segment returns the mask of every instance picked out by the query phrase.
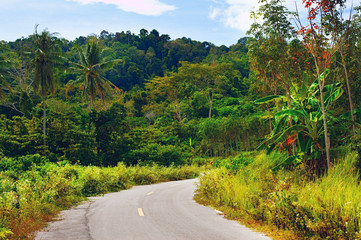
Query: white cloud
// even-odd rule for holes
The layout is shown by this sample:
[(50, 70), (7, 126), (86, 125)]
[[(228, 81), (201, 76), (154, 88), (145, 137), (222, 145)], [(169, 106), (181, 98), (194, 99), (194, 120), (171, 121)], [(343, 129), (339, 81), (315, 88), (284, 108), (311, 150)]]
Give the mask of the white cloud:
[(245, 31), (248, 30), (252, 22), (250, 18), (250, 12), (253, 6), (257, 5), (256, 1), (244, 0), (227, 0), (222, 4), (214, 3), (218, 6), (212, 6), (210, 11), (209, 18), (213, 20), (220, 20), (225, 26)]
[(211, 11), (209, 15), (209, 18), (212, 20), (214, 20), (222, 13), (220, 9), (218, 8), (211, 7)]
[(118, 8), (125, 11), (144, 15), (157, 16), (161, 15), (166, 12), (168, 11), (172, 11), (176, 9), (176, 7), (174, 6), (163, 3), (158, 0), (67, 0), (69, 1), (73, 1), (78, 2), (82, 4), (86, 4), (99, 3), (115, 5)]
[[(213, 20), (220, 20), (225, 26), (243, 31), (247, 31), (250, 27), (254, 20), (250, 18), (250, 12), (255, 10), (259, 7), (258, 1), (254, 0), (224, 0), (221, 2), (212, 0), (215, 6), (211, 6), (210, 12), (208, 17)], [(295, 11), (295, 0), (288, 0), (283, 4), (291, 11)], [(301, 3), (298, 3), (299, 9), (302, 8)]]

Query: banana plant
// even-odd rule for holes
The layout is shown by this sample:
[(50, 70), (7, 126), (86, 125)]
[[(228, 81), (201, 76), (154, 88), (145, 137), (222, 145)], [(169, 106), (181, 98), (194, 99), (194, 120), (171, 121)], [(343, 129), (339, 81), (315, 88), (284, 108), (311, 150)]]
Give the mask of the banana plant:
[[(320, 107), (320, 94), (317, 80), (309, 86), (303, 83), (300, 87), (293, 84), (291, 96), (292, 100), (292, 105), (290, 109), (285, 109), (278, 111), (275, 115), (275, 122), (273, 131), (267, 139), (262, 143), (258, 149), (266, 148), (268, 153), (277, 148), (281, 150), (287, 149), (290, 156), (279, 165), (274, 168), (277, 169), (292, 164), (310, 159), (316, 160), (323, 157), (324, 145), (322, 139), (324, 135), (323, 122), (323, 116)], [(340, 84), (329, 84), (324, 87), (324, 105), (328, 107), (342, 95), (343, 91)], [(285, 96), (273, 95), (255, 101), (256, 104), (261, 104), (273, 101), (285, 100)], [(292, 125), (289, 125), (290, 116), (292, 120)], [(291, 151), (296, 145), (296, 148)]]

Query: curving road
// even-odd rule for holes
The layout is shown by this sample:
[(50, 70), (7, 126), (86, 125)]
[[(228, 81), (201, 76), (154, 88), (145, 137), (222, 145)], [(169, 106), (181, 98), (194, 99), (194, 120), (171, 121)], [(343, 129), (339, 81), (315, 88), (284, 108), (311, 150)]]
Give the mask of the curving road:
[(227, 220), (215, 210), (198, 204), (193, 199), (196, 180), (185, 180), (183, 181), (169, 182), (158, 184), (132, 187), (132, 189), (108, 194), (103, 197), (97, 197), (79, 206), (61, 213), (61, 220), (50, 223), (48, 228), (36, 234), (36, 240), (132, 240), (229, 240), (268, 240), (271, 239), (259, 233), (256, 233), (234, 221)]

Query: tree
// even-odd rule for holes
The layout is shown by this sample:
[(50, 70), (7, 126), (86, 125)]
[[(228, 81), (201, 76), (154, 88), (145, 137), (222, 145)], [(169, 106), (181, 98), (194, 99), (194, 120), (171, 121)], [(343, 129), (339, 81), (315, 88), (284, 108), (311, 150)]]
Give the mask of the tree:
[(51, 33), (45, 29), (40, 35), (37, 30), (38, 24), (35, 29), (35, 33), (31, 37), (33, 44), (32, 59), (31, 65), (34, 66), (34, 88), (36, 92), (39, 91), (42, 97), (43, 105), (43, 131), (44, 145), (46, 145), (46, 104), (45, 100), (47, 95), (49, 91), (54, 94), (55, 90), (56, 82), (54, 71), (55, 66), (59, 63), (60, 59), (60, 55), (58, 41), (56, 37), (56, 33)]
[(8, 74), (8, 68), (10, 65), (10, 61), (5, 57), (5, 53), (4, 55), (3, 52), (5, 48), (4, 44), (0, 42), (0, 98), (4, 98), (4, 88), (10, 89), (10, 86), (6, 79), (6, 75)]
[(214, 96), (216, 91), (218, 90), (219, 86), (226, 78), (225, 73), (231, 68), (231, 64), (223, 63), (219, 64), (215, 63), (211, 65), (203, 64), (191, 64), (187, 62), (182, 62), (182, 66), (179, 69), (178, 73), (178, 77), (185, 79), (204, 95), (209, 105), (209, 110), (208, 117), (211, 118), (212, 114), (212, 109)]
[[(359, 33), (361, 29), (360, 28), (360, 21), (357, 15), (352, 16), (351, 11), (349, 17), (345, 22), (342, 15), (343, 13), (342, 9), (340, 9), (340, 17), (335, 19), (338, 30), (337, 32), (339, 36), (339, 57), (338, 64), (340, 64), (344, 74), (344, 79), (346, 83), (346, 87), (352, 124), (352, 132), (355, 133), (355, 121), (356, 119), (354, 115), (354, 103), (351, 92), (351, 87), (352, 71), (353, 63), (352, 59), (355, 55), (356, 59), (357, 59), (359, 55), (357, 52), (357, 41), (360, 37)], [(357, 12), (361, 9), (356, 8)]]
[[(185, 93), (188, 88), (185, 78), (179, 77), (178, 73), (171, 72), (166, 75), (167, 76), (161, 77), (158, 76), (153, 78), (146, 82), (145, 87), (147, 91), (149, 100), (153, 101), (152, 106), (158, 111), (167, 107), (163, 106), (168, 103), (172, 110), (170, 111), (174, 114), (174, 118), (181, 122), (183, 118), (183, 114), (180, 105), (181, 101), (185, 98)], [(166, 111), (158, 114), (161, 115), (166, 115)]]
[[(291, 108), (292, 100), (290, 94), (290, 88), (292, 80), (292, 73), (290, 63), (291, 56), (290, 45), (287, 41), (295, 35), (295, 31), (289, 20), (289, 17), (292, 13), (287, 10), (285, 6), (282, 5), (283, 0), (273, 0), (269, 1), (265, 0), (261, 0), (258, 2), (263, 3), (257, 12), (252, 12), (253, 18), (262, 17), (263, 23), (253, 23), (248, 33), (254, 35), (256, 41), (250, 41), (250, 50), (249, 52), (252, 70), (253, 70), (259, 73), (259, 77), (269, 85), (272, 91), (272, 87), (275, 95), (282, 91), (278, 88), (283, 88), (286, 92), (288, 108)], [(290, 117), (290, 125), (292, 124), (292, 120)]]
[(323, 122), (327, 168), (329, 170), (331, 162), (330, 153), (330, 139), (328, 131), (327, 118), (330, 102), (325, 102), (325, 91), (324, 91), (326, 84), (329, 80), (327, 78), (328, 74), (326, 73), (330, 70), (333, 59), (337, 51), (339, 51), (340, 38), (338, 26), (341, 10), (345, 5), (345, 0), (305, 0), (303, 2), (308, 11), (308, 26), (303, 26), (299, 16), (297, 20), (299, 29), (298, 34), (302, 36), (304, 44), (312, 56), (314, 61), (316, 74), (320, 95), (319, 103), (322, 114)]
[(116, 90), (120, 91), (115, 85), (103, 77), (102, 74), (116, 63), (117, 63), (121, 60), (111, 60), (107, 61), (103, 56), (104, 52), (106, 49), (101, 45), (101, 41), (94, 36), (88, 40), (85, 50), (78, 46), (77, 48), (77, 52), (79, 55), (80, 63), (73, 63), (74, 65), (73, 69), (80, 74), (80, 78), (79, 78), (74, 82), (81, 82), (81, 88), (83, 92), (83, 97), (90, 97), (90, 102), (89, 109), (92, 110), (93, 103), (98, 95), (100, 96), (103, 101), (105, 101), (106, 95), (113, 86)]
[(125, 137), (125, 133), (129, 131), (128, 125), (125, 119), (126, 115), (126, 109), (122, 104), (115, 102), (111, 106), (108, 110), (99, 112), (94, 111), (91, 113), (95, 127), (95, 133), (97, 145), (98, 156), (101, 160), (103, 165), (107, 166), (112, 165), (116, 165), (126, 153), (130, 150), (129, 146), (131, 145), (129, 139)]

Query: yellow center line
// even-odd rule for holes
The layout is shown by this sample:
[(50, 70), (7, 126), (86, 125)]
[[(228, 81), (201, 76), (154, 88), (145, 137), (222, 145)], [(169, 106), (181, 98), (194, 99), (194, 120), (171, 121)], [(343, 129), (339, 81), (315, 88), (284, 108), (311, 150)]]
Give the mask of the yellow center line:
[(144, 217), (144, 214), (142, 208), (138, 208), (138, 212), (139, 216)]
[(146, 194), (148, 196), (154, 193), (152, 192), (150, 192)]

